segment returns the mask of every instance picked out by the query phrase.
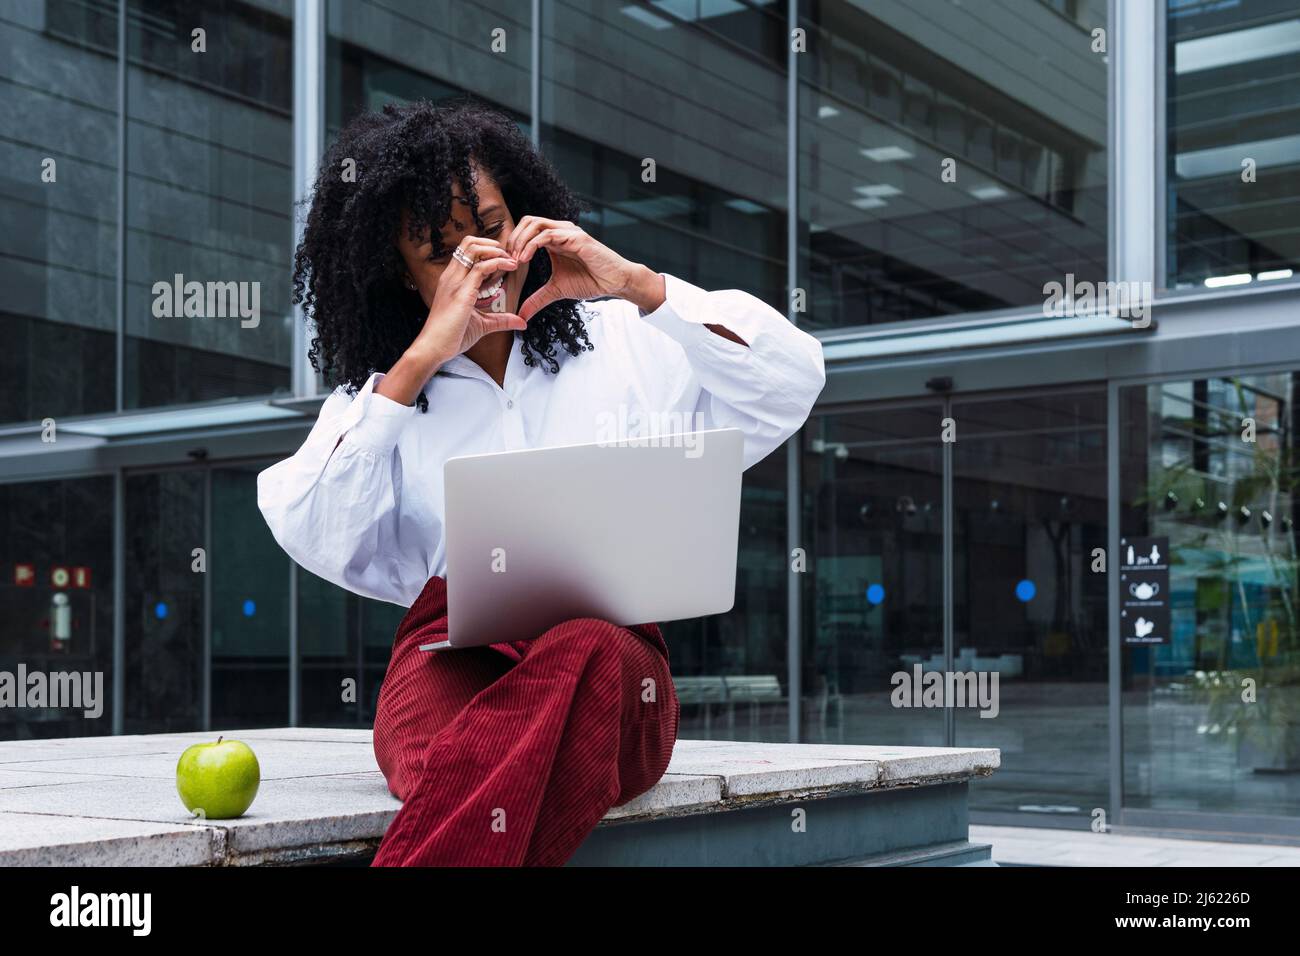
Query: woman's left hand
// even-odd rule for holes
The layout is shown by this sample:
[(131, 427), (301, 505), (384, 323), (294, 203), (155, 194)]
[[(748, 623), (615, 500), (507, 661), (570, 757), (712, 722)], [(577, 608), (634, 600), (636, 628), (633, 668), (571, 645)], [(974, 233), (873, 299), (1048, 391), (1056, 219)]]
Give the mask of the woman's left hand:
[(550, 279), (518, 308), (518, 315), (526, 321), (552, 302), (564, 299), (578, 300), (604, 296), (614, 296), (630, 300), (646, 313), (652, 311), (664, 301), (663, 277), (643, 265), (629, 261), (594, 239), (574, 223), (525, 215), (512, 231), (506, 245), (506, 252), (522, 264), (531, 260), (538, 249), (547, 249), (552, 269)]

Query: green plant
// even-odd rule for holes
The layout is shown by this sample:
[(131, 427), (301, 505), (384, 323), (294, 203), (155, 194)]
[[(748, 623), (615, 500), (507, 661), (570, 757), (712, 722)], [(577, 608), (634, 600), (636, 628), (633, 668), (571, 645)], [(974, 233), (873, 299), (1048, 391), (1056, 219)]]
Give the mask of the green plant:
[[(1226, 627), (1231, 629), (1234, 609), (1245, 635), (1256, 647), (1252, 664), (1231, 666), (1231, 642), (1223, 639), (1218, 667), (1196, 671), (1194, 686), (1206, 702), (1205, 730), (1212, 735), (1231, 735), (1266, 752), (1292, 753), (1300, 744), (1300, 587), (1295, 536), (1287, 523), (1275, 519), (1291, 509), (1297, 487), (1297, 468), (1283, 401), (1231, 379), (1235, 409), (1194, 403), (1190, 417), (1164, 421), (1164, 432), (1190, 438), (1188, 455), (1154, 470), (1148, 496), (1139, 503), (1155, 505), (1166, 502), (1191, 503), (1194, 517), (1172, 550), (1177, 563), (1179, 549), (1211, 555), (1198, 567), (1199, 582), (1222, 581), (1223, 587), (1197, 588), (1198, 613), (1228, 605)], [(1198, 451), (1216, 442), (1230, 464), (1235, 456), (1249, 455), (1249, 465), (1236, 475), (1225, 494), (1224, 477), (1197, 470)], [(1277, 401), (1275, 426), (1263, 429), (1255, 422), (1254, 442), (1243, 440), (1244, 422)], [(1217, 512), (1220, 500), (1227, 506), (1227, 515)], [(1236, 517), (1248, 515), (1247, 524), (1240, 527)]]

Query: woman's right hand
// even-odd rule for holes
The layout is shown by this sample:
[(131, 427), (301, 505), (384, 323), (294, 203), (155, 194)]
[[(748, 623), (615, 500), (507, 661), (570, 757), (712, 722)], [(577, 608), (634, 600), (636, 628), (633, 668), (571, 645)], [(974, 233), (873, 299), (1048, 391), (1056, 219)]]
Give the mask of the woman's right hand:
[(429, 313), (413, 347), (436, 362), (438, 366), (473, 347), (483, 336), (500, 331), (526, 329), (527, 321), (514, 314), (486, 312), (475, 307), (478, 290), (498, 273), (515, 271), (519, 265), (496, 240), (484, 237), (469, 237), (459, 247), (474, 263), (472, 267), (465, 266), (453, 256), (440, 274), (432, 289), (420, 288), (421, 297), (429, 307)]
[(485, 312), (475, 308), (477, 294), (484, 282), (497, 273), (514, 271), (519, 265), (496, 240), (473, 237), (462, 242), (460, 247), (475, 263), (469, 268), (452, 257), (431, 288), (420, 287), (419, 292), (429, 309), (425, 323), (415, 340), (375, 387), (376, 393), (403, 405), (410, 406), (431, 376), (446, 362), (470, 348), (484, 336), (497, 331), (526, 329), (527, 321), (514, 314)]

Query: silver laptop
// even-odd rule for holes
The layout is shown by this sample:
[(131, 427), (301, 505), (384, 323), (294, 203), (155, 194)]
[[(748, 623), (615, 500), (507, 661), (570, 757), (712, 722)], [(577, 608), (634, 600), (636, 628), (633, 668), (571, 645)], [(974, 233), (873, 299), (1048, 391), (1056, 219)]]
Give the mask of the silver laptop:
[(420, 646), (422, 650), (439, 650), (536, 638), (551, 627), (572, 618), (597, 617), (621, 626), (668, 621), (726, 612), (734, 605), (744, 438), (738, 429), (729, 428), (594, 444), (555, 447), (452, 458), (445, 462), (448, 640)]

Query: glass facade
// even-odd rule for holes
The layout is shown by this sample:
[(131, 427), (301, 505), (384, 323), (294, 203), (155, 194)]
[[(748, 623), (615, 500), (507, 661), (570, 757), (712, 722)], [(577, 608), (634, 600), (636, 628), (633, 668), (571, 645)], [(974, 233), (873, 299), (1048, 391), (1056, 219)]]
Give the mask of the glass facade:
[[(830, 384), (803, 432), (744, 476), (736, 607), (725, 615), (665, 625), (687, 738), (1000, 748), (1002, 769), (971, 788), (976, 819), (1086, 828), (1099, 806), (1117, 823), (1300, 835), (1292, 409), (1300, 361), (1294, 168), (1296, 13), (1278, 0), (1168, 0), (1127, 55), (1115, 35), (1133, 8), (1092, 0), (623, 0), (436, 2), (421, 0), (218, 0), (33, 0), (0, 8), (0, 327), (5, 333), (0, 401), (0, 668), (98, 671), (110, 700), (97, 720), (69, 710), (0, 708), (0, 737), (13, 738), (297, 725), (369, 727), (402, 608), (350, 595), (295, 566), (274, 543), (256, 507), (256, 473), (301, 444), (325, 390), (297, 351), (289, 296), (296, 195), (313, 172), (315, 122), (327, 141), (362, 108), (471, 92), (513, 115), (592, 208), (582, 225), (624, 255), (708, 288), (745, 288), (826, 340)], [(1164, 289), (1208, 292), (1205, 303), (1165, 295), (1147, 337), (1056, 342), (1040, 312), (1049, 282), (1103, 282), (1121, 274), (1109, 251), (1116, 234), (1150, 246)], [(898, 679), (938, 671), (997, 675), (996, 718), (975, 707), (902, 706)], [(1154, 540), (1168, 561), (1167, 604), (1122, 574), (1127, 542)], [(1148, 225), (1114, 196), (1138, 155), (1159, 157)], [(1115, 98), (1148, 98), (1163, 119), (1149, 142), (1119, 138)], [(227, 312), (177, 310), (176, 282), (216, 285)], [(1131, 608), (1161, 608), (1154, 619), (1162, 644), (1128, 641)], [(1115, 87), (1117, 57), (1139, 58), (1150, 86)], [(871, 344), (901, 334), (925, 341), (910, 351), (873, 353)], [(304, 73), (309, 48), (324, 54), (319, 80)], [(176, 418), (196, 404), (212, 425)]]
[[(15, 676), (23, 666), (30, 672), (102, 673), (104, 694), (110, 691), (113, 678), (113, 480), (104, 476), (79, 479), (0, 484), (0, 549), (6, 571), (0, 589), (0, 671)], [(10, 704), (0, 708), (0, 732), (7, 738), (84, 736), (106, 732), (107, 704), (99, 717), (87, 717), (83, 710), (65, 710), (43, 707), (20, 709)], [(66, 597), (68, 613), (60, 616), (56, 594)]]
[(326, 118), (331, 134), (360, 110), (380, 108), (385, 103), (439, 98), (470, 92), (521, 118), (526, 126), (529, 109), (531, 26), (528, 4), (507, 0), (487, 0), (471, 8), (461, 4), (432, 4), (418, 0), (357, 0), (353, 2), (330, 2), (327, 7)]
[[(127, 0), (126, 201), (124, 406), (130, 408), (175, 405), (288, 390), (292, 333), (288, 286), (282, 279), (292, 267), (292, 111), (291, 0), (193, 4), (180, 0)], [(206, 295), (202, 315), (177, 314), (175, 287), (180, 284), (188, 301), (190, 283), (220, 287), (223, 296)]]
[(1300, 121), (1300, 11), (1292, 0), (1258, 0), (1229, 4), (1189, 0), (1168, 0), (1166, 33), (1167, 135), (1166, 149), (1167, 217), (1167, 286), (1172, 289), (1210, 288), (1290, 279), (1300, 268)]
[(1300, 475), (1295, 454), (1296, 399), (1300, 397), (1300, 374), (1281, 373), (1172, 381), (1122, 389), (1122, 534), (1167, 543), (1170, 623), (1166, 642), (1131, 648), (1124, 658), (1125, 800), (1133, 807), (1292, 816), (1300, 814), (1300, 635), (1295, 512)]
[[(108, 1), (47, 0), (7, 7), (0, 15), (6, 55), (4, 104), (6, 168), (16, 171), (0, 187), (4, 243), (0, 248), (0, 281), (11, 290), (0, 313), (11, 345), (0, 361), (0, 369), (14, 386), (0, 402), (0, 423), (191, 403), (288, 391), (292, 334), (286, 275), (292, 254), (291, 0), (194, 5), (175, 0)], [(119, 79), (125, 83), (126, 103), (119, 103)], [(205, 294), (190, 300), (194, 282)]]
[(0, 424), (36, 420), (46, 417), (112, 412), (116, 405), (115, 339), (118, 200), (117, 0), (94, 4), (55, 0), (42, 4), (7, 4), (0, 12), (0, 130), (0, 169), (0, 287), (6, 291), (0, 309), (6, 347), (0, 351), (0, 373), (7, 385), (0, 397)]
[(940, 439), (941, 403), (929, 403), (817, 416), (803, 429), (803, 512), (811, 572), (804, 581), (803, 674), (807, 739), (838, 743), (870, 738), (917, 746), (942, 746), (945, 738), (943, 709), (899, 709), (891, 706), (891, 675), (944, 658), (943, 569), (944, 452)]
[(1083, 827), (1091, 823), (1091, 810), (1107, 802), (1107, 578), (1093, 569), (1095, 549), (1106, 549), (1106, 392), (1096, 386), (952, 402), (951, 414), (959, 432), (952, 448), (954, 539), (953, 649), (955, 670), (999, 673), (998, 716), (990, 719), (974, 708), (956, 708), (955, 744), (999, 746), (1003, 763), (997, 775), (974, 786), (981, 809), (1057, 817)]
[(127, 588), (125, 615), (125, 732), (195, 731), (204, 727), (205, 622), (206, 563), (209, 544), (206, 526), (206, 475), (200, 468), (180, 468), (125, 477), (126, 557), (135, 586)]
[(630, 258), (655, 261), (658, 268), (708, 288), (738, 287), (776, 304), (785, 300), (786, 220), (785, 102), (784, 11), (773, 3), (688, 3), (612, 4), (594, 0), (564, 0), (543, 5), (540, 67), (542, 143), (569, 184), (594, 207), (582, 225)]
[(824, 330), (1042, 304), (1046, 284), (1073, 273), (1076, 282), (1107, 280), (1107, 64), (1103, 53), (1093, 51), (1092, 30), (1107, 27), (1103, 0), (1081, 0), (1068, 18), (1054, 5), (1032, 2), (962, 4), (884, 0), (860, 2), (800, 3), (800, 24), (807, 32), (808, 53), (799, 59), (799, 257), (807, 288), (807, 326)]

